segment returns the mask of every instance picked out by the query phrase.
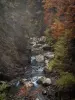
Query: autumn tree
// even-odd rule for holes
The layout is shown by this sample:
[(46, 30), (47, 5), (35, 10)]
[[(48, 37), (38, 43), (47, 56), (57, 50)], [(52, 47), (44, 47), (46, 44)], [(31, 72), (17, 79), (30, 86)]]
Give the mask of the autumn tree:
[[(57, 42), (55, 44), (55, 49), (54, 47), (55, 53), (54, 51), (55, 55), (55, 56), (53, 60), (51, 62), (50, 60), (49, 67), (51, 69), (57, 67), (58, 70), (62, 70), (62, 72), (65, 72), (72, 73), (72, 75), (70, 75), (72, 80), (73, 77), (71, 76), (74, 75), (75, 70), (74, 65), (75, 67), (75, 52), (74, 54), (75, 48), (75, 33), (74, 35), (75, 29), (75, 0), (42, 0), (44, 9), (44, 21), (48, 28), (49, 27), (51, 30), (50, 34), (52, 34), (55, 40), (56, 38)], [(63, 79), (64, 80), (65, 80), (66, 81), (64, 76)], [(68, 73), (67, 78), (69, 75)], [(64, 81), (63, 80), (63, 84), (64, 84)], [(69, 78), (66, 79), (69, 80)]]

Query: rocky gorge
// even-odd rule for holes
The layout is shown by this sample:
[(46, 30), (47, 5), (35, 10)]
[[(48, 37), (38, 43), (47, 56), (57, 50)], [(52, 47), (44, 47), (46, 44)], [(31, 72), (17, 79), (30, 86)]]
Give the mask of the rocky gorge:
[[(61, 0), (60, 0), (61, 2), (53, 0), (0, 0), (0, 100), (75, 100), (75, 66), (75, 46), (75, 40), (70, 32), (70, 30), (66, 30), (63, 28), (66, 28), (63, 22), (62, 18), (59, 17), (65, 17), (64, 16), (60, 7), (60, 12), (58, 9), (58, 4), (61, 5), (65, 10), (66, 5), (68, 8), (68, 4), (72, 6), (71, 4), (71, 0), (67, 0), (67, 4)], [(60, 16), (59, 16), (58, 11), (60, 13), (61, 11), (62, 15)], [(51, 2), (54, 6), (50, 7)], [(63, 30), (64, 30), (64, 34), (59, 35), (61, 34)], [(61, 4), (65, 4), (65, 7)], [(68, 11), (66, 14), (69, 15)], [(75, 5), (73, 1), (73, 5)], [(71, 13), (72, 11), (69, 12)], [(74, 28), (73, 31), (74, 33)], [(72, 38), (69, 37), (71, 36)]]
[[(29, 67), (26, 67), (25, 71), (24, 69), (24, 75), (23, 77), (19, 77), (16, 79), (9, 82), (9, 86), (7, 87), (9, 87), (8, 92), (8, 100), (61, 100), (64, 96), (64, 100), (68, 100), (70, 99), (70, 95), (68, 96), (67, 94), (69, 90), (65, 91), (67, 90), (62, 91), (58, 88), (56, 84), (56, 80), (58, 79), (59, 75), (57, 71), (55, 70), (52, 72), (51, 72), (47, 70), (48, 66), (48, 62), (52, 59), (54, 58), (54, 52), (50, 51), (50, 47), (47, 43), (46, 45), (46, 37), (44, 36), (39, 37), (41, 38), (37, 37), (34, 37), (30, 38), (31, 52), (31, 62)], [(45, 48), (47, 47), (47, 49), (43, 49)]]
[[(21, 93), (18, 96), (17, 98), (17, 94), (15, 94), (17, 93), (13, 94), (13, 97), (9, 97), (11, 98), (11, 100), (15, 99), (14, 100), (18, 99), (17, 100), (19, 99), (22, 100), (22, 99), (25, 100), (23, 99), (29, 100), (48, 100), (52, 99), (50, 100), (55, 100), (55, 79), (53, 79), (54, 78), (47, 75), (49, 74), (45, 74), (44, 69), (45, 71), (45, 69), (48, 65), (48, 61), (49, 61), (54, 57), (54, 53), (49, 51), (51, 50), (50, 49), (49, 46), (45, 43), (46, 39), (45, 36), (41, 36), (40, 38), (36, 37), (30, 38), (31, 50), (31, 64), (28, 69), (28, 66), (27, 68), (23, 77), (24, 78), (22, 78), (15, 80), (14, 80), (10, 82), (11, 84), (11, 88), (9, 92), (9, 93), (13, 93), (10, 91), (13, 91), (14, 93), (15, 89), (19, 89), (16, 91)], [(45, 47), (49, 48), (49, 49), (45, 50), (43, 49), (45, 48), (47, 48)], [(51, 54), (51, 56), (49, 55), (46, 54)], [(23, 87), (23, 91), (21, 90)], [(14, 87), (14, 88), (12, 87), (13, 85)], [(32, 99), (30, 98), (31, 96), (32, 98)], [(55, 78), (55, 76), (53, 77)], [(21, 99), (19, 98), (23, 98)], [(37, 49), (39, 50), (36, 50)], [(15, 98), (14, 96), (15, 95)]]
[[(37, 33), (35, 34), (35, 32), (38, 28), (38, 36), (40, 33), (41, 29), (41, 25), (38, 24), (42, 23), (40, 21), (40, 19), (42, 15), (41, 4), (41, 0), (40, 2), (38, 1), (34, 2), (36, 1), (34, 0), (32, 4), (31, 3), (30, 0), (0, 0), (0, 10), (1, 8), (0, 13), (0, 79), (3, 80), (5, 79), (10, 80), (14, 79), (16, 77), (23, 76), (24, 74), (24, 70), (25, 66), (27, 67), (29, 65), (30, 61), (31, 52), (29, 44), (29, 38), (33, 35), (36, 35)], [(38, 18), (36, 17), (38, 16), (40, 15), (40, 18)], [(35, 10), (34, 9), (33, 11), (34, 7), (36, 7)], [(12, 73), (11, 71), (12, 69)], [(31, 8), (30, 6), (31, 5)]]

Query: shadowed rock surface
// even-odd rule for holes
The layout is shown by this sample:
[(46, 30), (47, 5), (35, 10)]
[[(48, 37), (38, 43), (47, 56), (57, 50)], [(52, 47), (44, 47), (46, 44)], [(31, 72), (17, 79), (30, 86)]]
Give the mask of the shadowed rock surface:
[[(31, 5), (29, 4), (29, 0), (0, 0), (0, 72), (2, 72), (6, 75), (10, 76), (12, 78), (18, 76), (23, 75), (25, 71), (24, 70), (25, 66), (29, 66), (28, 65), (30, 62), (30, 56), (31, 52), (29, 46), (29, 42), (28, 44), (30, 34), (34, 34), (36, 29), (37, 29), (37, 24), (36, 26), (33, 23), (34, 23), (38, 23), (39, 19), (36, 18), (36, 13), (37, 15), (41, 14), (41, 12), (39, 8), (41, 7), (39, 6), (37, 10), (35, 8), (35, 11), (31, 13), (31, 12), (34, 8), (32, 4), (32, 9), (28, 7), (31, 7), (27, 5)], [(35, 20), (34, 21), (33, 19), (34, 19), (35, 16)], [(33, 21), (33, 22), (32, 24), (32, 20), (31, 22), (32, 19)], [(36, 3), (40, 4), (37, 2), (36, 2)], [(39, 26), (38, 27), (39, 29)]]

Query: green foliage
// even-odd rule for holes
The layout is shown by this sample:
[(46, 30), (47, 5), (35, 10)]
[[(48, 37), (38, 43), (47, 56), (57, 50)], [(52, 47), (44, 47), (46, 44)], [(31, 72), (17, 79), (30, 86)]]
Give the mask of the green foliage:
[(51, 34), (51, 32), (50, 28), (47, 28), (44, 33), (45, 33), (46, 39), (46, 41), (53, 49), (54, 47), (55, 40)]
[(2, 82), (2, 84), (0, 86), (0, 100), (6, 100), (6, 94), (5, 90), (8, 85), (4, 82)]
[(56, 63), (54, 60), (51, 60), (48, 65), (48, 70), (51, 72), (53, 69), (54, 67), (55, 69)]
[(70, 60), (68, 48), (69, 48), (69, 40), (67, 38), (67, 33), (65, 30), (66, 34), (61, 36), (60, 35), (60, 39), (59, 37), (58, 39), (54, 46), (54, 54), (55, 56), (53, 60), (49, 62), (49, 67), (48, 68), (52, 69), (56, 67), (57, 69), (62, 70), (66, 70), (69, 66), (70, 68)]
[(1, 86), (0, 84), (0, 91), (3, 91), (8, 85), (4, 82), (3, 81)]
[(61, 88), (65, 88), (70, 86), (71, 85), (75, 84), (75, 78), (72, 74), (67, 72), (63, 72), (61, 76), (57, 81), (57, 85)]
[(58, 40), (55, 45), (55, 59), (62, 61), (64, 61), (67, 57), (68, 59), (68, 44), (67, 37), (65, 36), (61, 36)]

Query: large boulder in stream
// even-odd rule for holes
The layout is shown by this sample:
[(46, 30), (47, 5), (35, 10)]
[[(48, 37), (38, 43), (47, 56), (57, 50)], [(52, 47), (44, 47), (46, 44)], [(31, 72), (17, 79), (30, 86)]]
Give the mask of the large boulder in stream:
[(34, 99), (37, 100), (41, 100), (38, 98)]
[(40, 62), (44, 62), (44, 56), (40, 54), (41, 55), (36, 55), (36, 61), (40, 63)]
[(51, 47), (47, 44), (44, 44), (42, 47), (43, 50), (46, 51), (51, 51)]
[(46, 52), (45, 54), (44, 52), (44, 56), (46, 59), (50, 59), (54, 58), (54, 53), (52, 52)]
[(41, 84), (45, 86), (48, 86), (52, 84), (52, 82), (50, 78), (47, 78), (43, 76), (39, 78), (37, 82), (37, 83)]

